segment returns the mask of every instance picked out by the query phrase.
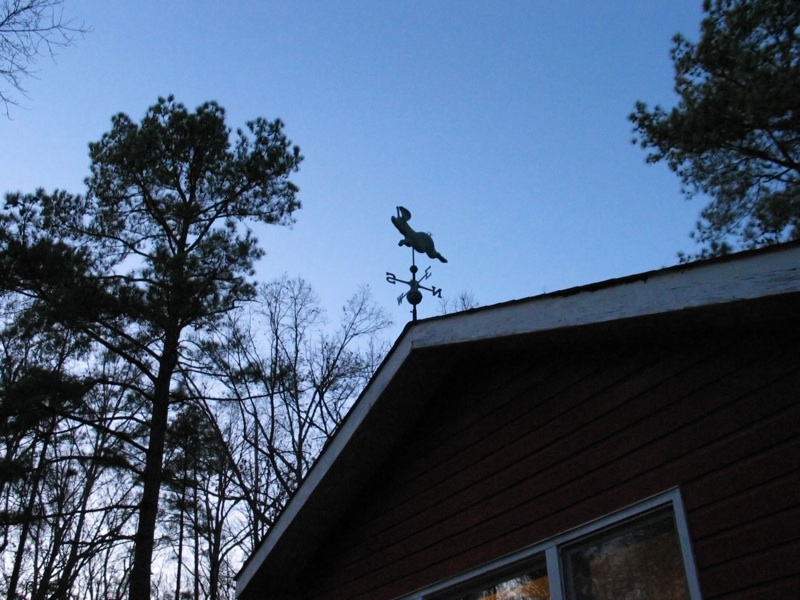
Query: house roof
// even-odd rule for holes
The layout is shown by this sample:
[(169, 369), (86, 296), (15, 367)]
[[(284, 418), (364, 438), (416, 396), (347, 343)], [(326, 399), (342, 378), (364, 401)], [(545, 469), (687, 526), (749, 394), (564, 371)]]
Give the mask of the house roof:
[(678, 335), (699, 327), (726, 326), (732, 322), (758, 323), (788, 312), (797, 317), (800, 309), (800, 243), (792, 243), (651, 272), (409, 323), (280, 517), (237, 576), (237, 597), (262, 597), (267, 582), (282, 581), (288, 588), (330, 529), (412, 423), (444, 377), (459, 360), (470, 353), (519, 348), (548, 339), (574, 344), (584, 339), (607, 339), (635, 330)]

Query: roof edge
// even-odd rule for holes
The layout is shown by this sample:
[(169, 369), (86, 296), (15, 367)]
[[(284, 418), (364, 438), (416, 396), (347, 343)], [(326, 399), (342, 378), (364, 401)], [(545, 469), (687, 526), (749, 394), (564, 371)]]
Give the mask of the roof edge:
[[(708, 260), (689, 263), (523, 299), (424, 320), (407, 332), (413, 349), (525, 334), (645, 316), (800, 291), (800, 243), (790, 243)], [(469, 327), (461, 326), (468, 317)]]

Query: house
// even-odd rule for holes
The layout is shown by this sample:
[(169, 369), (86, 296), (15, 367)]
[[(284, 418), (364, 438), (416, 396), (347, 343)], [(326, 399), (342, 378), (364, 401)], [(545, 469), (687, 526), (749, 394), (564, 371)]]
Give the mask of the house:
[(800, 244), (793, 243), (410, 323), (286, 509), (237, 577), (237, 595), (241, 600), (352, 599), (385, 600), (594, 599), (800, 598)]

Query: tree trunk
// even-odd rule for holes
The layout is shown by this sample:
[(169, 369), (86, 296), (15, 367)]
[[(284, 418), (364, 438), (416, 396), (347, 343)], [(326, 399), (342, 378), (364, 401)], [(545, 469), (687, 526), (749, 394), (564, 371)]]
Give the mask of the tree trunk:
[(200, 600), (200, 548), (199, 544), (200, 528), (198, 509), (198, 479), (197, 468), (194, 472), (193, 499), (194, 538), (194, 600)]
[(22, 562), (25, 552), (25, 547), (34, 516), (33, 511), (40, 491), (39, 487), (44, 476), (47, 460), (47, 453), (56, 427), (55, 418), (49, 424), (48, 430), (42, 434), (42, 445), (37, 466), (32, 477), (29, 489), (29, 493), (22, 516), (22, 522), (19, 537), (19, 542), (15, 556), (12, 572), (7, 587), (7, 592), (10, 599), (22, 598), (17, 589), (21, 572)]
[[(219, 600), (220, 596), (220, 575), (222, 564), (224, 559), (222, 553), (222, 536), (224, 517), (221, 513), (220, 507), (218, 503), (212, 508), (207, 498), (206, 505), (207, 520), (209, 527), (209, 600)], [(217, 495), (220, 499), (225, 496), (224, 491), (225, 486), (222, 473), (217, 473)]]
[[(70, 588), (78, 574), (77, 569), (83, 534), (90, 499), (100, 470), (96, 462), (87, 467), (86, 482), (82, 492), (79, 515), (72, 540), (69, 544), (70, 549), (61, 574), (54, 591), (49, 595), (53, 599), (68, 598)], [(100, 450), (96, 448), (94, 452), (95, 456), (100, 456)]]
[(186, 450), (184, 450), (182, 469), (181, 494), (180, 499), (180, 506), (178, 507), (179, 521), (177, 560), (176, 587), (175, 588), (175, 600), (180, 600), (182, 573), (182, 564), (184, 533), (184, 516), (186, 500), (186, 482), (188, 477), (187, 473), (186, 456)]
[(176, 326), (166, 332), (162, 355), (154, 390), (149, 442), (143, 474), (143, 484), (142, 497), (139, 508), (139, 519), (134, 542), (134, 554), (130, 577), (130, 600), (150, 600), (152, 555), (154, 551), (156, 522), (163, 471), (163, 461), (169, 413), (171, 381), (177, 362), (180, 331)]

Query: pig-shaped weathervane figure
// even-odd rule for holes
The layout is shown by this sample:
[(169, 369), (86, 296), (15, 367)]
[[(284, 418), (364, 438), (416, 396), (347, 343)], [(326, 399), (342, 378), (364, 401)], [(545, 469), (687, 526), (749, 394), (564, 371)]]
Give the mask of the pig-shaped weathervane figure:
[(392, 273), (386, 272), (386, 281), (392, 284), (400, 282), (409, 286), (409, 290), (398, 297), (398, 305), (405, 298), (412, 306), (412, 320), (417, 321), (417, 306), (422, 300), (422, 290), (430, 291), (432, 295), (441, 298), (441, 289), (434, 286), (427, 287), (420, 284), (431, 276), (430, 267), (426, 268), (422, 277), (418, 280), (416, 276), (418, 269), (414, 258), (415, 252), (425, 254), (432, 259), (438, 259), (443, 262), (448, 262), (435, 248), (433, 240), (430, 234), (416, 231), (407, 224), (411, 217), (411, 212), (403, 206), (397, 206), (397, 216), (391, 217), (391, 221), (404, 237), (398, 245), (412, 247), (412, 264), (410, 268), (412, 279), (407, 281), (399, 279)]
[(411, 212), (403, 206), (397, 206), (397, 216), (391, 217), (391, 221), (404, 237), (398, 244), (408, 246), (420, 253), (426, 254), (432, 259), (438, 259), (444, 263), (448, 262), (440, 253), (436, 251), (433, 240), (430, 234), (416, 231), (409, 226), (408, 222), (411, 218)]

